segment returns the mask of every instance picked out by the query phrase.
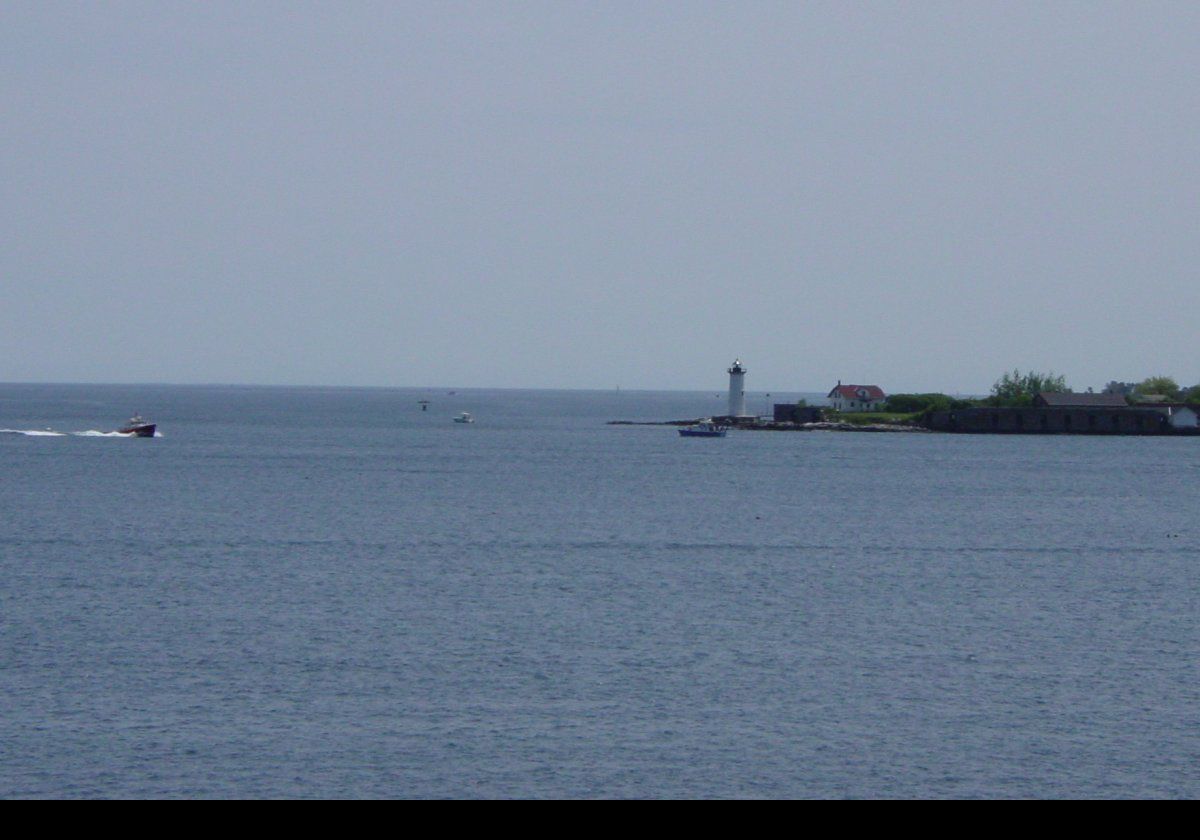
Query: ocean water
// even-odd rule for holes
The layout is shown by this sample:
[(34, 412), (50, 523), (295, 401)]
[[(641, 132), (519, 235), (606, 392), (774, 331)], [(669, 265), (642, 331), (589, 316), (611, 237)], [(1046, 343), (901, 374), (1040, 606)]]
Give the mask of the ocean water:
[[(0, 614), (0, 797), (1200, 797), (1200, 439), (970, 436), (736, 432), (721, 440), (680, 439), (670, 427), (606, 426), (607, 419), (662, 419), (718, 413), (724, 403), (713, 393), (550, 392), (0, 385)], [(161, 424), (153, 441), (102, 436), (136, 409)], [(450, 422), (462, 410), (477, 416), (472, 427)]]

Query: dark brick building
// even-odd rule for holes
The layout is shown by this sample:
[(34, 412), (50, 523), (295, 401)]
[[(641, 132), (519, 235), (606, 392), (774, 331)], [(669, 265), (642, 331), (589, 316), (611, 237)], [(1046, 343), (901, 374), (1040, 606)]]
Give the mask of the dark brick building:
[(817, 406), (800, 406), (790, 403), (784, 404), (774, 404), (773, 420), (777, 423), (789, 422), (801, 424), (806, 423), (820, 422), (824, 420), (824, 408)]
[(1031, 434), (1092, 434), (1143, 435), (1170, 434), (1173, 430), (1165, 413), (1156, 409), (1067, 407), (1061, 408), (1034, 407), (1030, 408), (974, 408), (954, 411), (932, 412), (924, 421), (925, 426), (936, 431), (971, 433)]

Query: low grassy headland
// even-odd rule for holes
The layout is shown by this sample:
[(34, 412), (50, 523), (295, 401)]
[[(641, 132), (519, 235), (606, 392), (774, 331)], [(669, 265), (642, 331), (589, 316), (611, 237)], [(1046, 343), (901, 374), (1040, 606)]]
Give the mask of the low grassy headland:
[(858, 425), (878, 425), (917, 426), (926, 414), (933, 411), (945, 411), (970, 407), (975, 403), (939, 393), (925, 393), (921, 394), (894, 394), (887, 398), (881, 412), (826, 412), (826, 419), (831, 422)]
[(923, 412), (909, 413), (883, 412), (840, 412), (828, 411), (825, 416), (827, 421), (833, 423), (845, 423), (858, 426), (875, 425), (914, 425), (918, 419), (922, 416)]
[(884, 406), (885, 412), (893, 414), (902, 414), (919, 415), (929, 411), (940, 411), (961, 409), (975, 405), (972, 401), (953, 397), (940, 393), (922, 393), (920, 394), (894, 394), (888, 397)]

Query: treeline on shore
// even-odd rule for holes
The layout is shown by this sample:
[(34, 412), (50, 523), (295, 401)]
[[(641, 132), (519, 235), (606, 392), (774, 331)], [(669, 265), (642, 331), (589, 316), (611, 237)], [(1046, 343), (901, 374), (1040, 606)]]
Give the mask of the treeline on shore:
[[(1005, 374), (994, 384), (990, 396), (981, 399), (965, 400), (938, 393), (920, 394), (896, 394), (889, 396), (884, 406), (884, 412), (898, 414), (913, 414), (935, 411), (957, 410), (974, 407), (1028, 407), (1033, 405), (1034, 398), (1041, 393), (1068, 393), (1072, 391), (1064, 376), (1052, 374), (1014, 371)], [(1180, 386), (1174, 378), (1167, 376), (1153, 376), (1133, 385), (1120, 384), (1122, 389), (1113, 393), (1121, 393), (1130, 405), (1153, 404), (1162, 402), (1200, 404), (1200, 385), (1185, 388)]]
[[(903, 393), (890, 395), (877, 413), (852, 415), (841, 415), (841, 419), (853, 422), (910, 422), (932, 412), (953, 411), (979, 407), (1030, 407), (1039, 393), (1066, 393), (1072, 390), (1064, 376), (1050, 373), (1012, 371), (1001, 376), (993, 386), (989, 396), (978, 399), (965, 399), (941, 393)], [(1200, 405), (1200, 385), (1187, 388), (1180, 386), (1174, 378), (1167, 376), (1150, 376), (1138, 384), (1110, 383), (1111, 393), (1121, 393), (1131, 406), (1167, 403), (1186, 403)]]
[[(1051, 373), (1045, 374), (1031, 371), (1023, 374), (1018, 370), (1003, 375), (993, 386), (990, 396), (970, 404), (988, 407), (1030, 407), (1039, 393), (1071, 393), (1072, 389), (1063, 376)], [(1129, 405), (1163, 403), (1183, 403), (1200, 404), (1200, 385), (1187, 388), (1182, 387), (1171, 376), (1151, 376), (1136, 384), (1111, 382), (1105, 391), (1123, 395)]]

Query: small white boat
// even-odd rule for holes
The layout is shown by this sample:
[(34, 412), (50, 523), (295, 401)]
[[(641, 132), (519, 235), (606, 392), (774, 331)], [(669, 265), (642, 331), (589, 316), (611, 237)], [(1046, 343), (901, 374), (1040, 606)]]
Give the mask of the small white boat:
[(678, 430), (680, 436), (685, 437), (725, 437), (728, 427), (722, 426), (710, 420), (706, 420)]
[(453, 422), (461, 424), (471, 424), (475, 422), (473, 416), (468, 412), (463, 412), (457, 417), (453, 418)]

